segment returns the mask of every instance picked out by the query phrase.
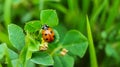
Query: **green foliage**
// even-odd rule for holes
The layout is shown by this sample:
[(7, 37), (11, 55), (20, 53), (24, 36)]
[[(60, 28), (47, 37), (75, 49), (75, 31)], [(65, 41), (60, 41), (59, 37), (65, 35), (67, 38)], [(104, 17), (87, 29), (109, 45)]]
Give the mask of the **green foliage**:
[[(51, 28), (57, 26), (58, 24), (58, 20), (57, 15), (55, 10), (44, 10), (42, 11), (41, 12), (41, 17), (40, 15), (41, 21), (31, 21), (26, 23), (24, 27), (24, 29), (26, 33), (26, 36), (24, 33), (21, 27), (17, 26), (18, 25), (12, 24), (8, 25), (8, 29), (9, 39), (12, 44), (17, 50), (18, 53), (15, 52), (10, 49), (7, 49), (7, 46), (4, 50), (3, 47), (5, 46), (1, 45), (0, 45), (1, 50), (0, 51), (1, 54), (0, 59), (1, 59), (6, 55), (6, 58), (9, 63), (7, 64), (11, 67), (21, 67), (19, 66), (25, 67), (29, 66), (29, 63), (31, 63), (33, 67), (34, 67), (34, 64), (38, 64), (46, 66), (51, 66), (57, 67), (59, 64), (62, 67), (73, 67), (74, 65), (75, 56), (83, 57), (87, 49), (88, 45), (87, 38), (82, 34), (79, 31), (75, 30), (71, 30), (66, 33), (65, 37), (61, 37), (64, 38), (59, 41), (60, 37), (59, 34), (56, 29), (53, 28), (53, 29), (55, 36), (55, 40), (53, 42), (47, 43), (40, 39), (42, 39), (41, 25), (46, 24), (50, 26)], [(46, 51), (41, 51), (42, 46), (45, 46), (45, 43), (49, 48), (48, 47)], [(62, 57), (62, 50), (60, 49), (64, 49), (68, 51)], [(62, 30), (59, 30), (59, 32), (62, 32)], [(65, 29), (64, 27), (63, 29)], [(5, 52), (6, 50), (6, 53)]]
[[(99, 67), (119, 67), (120, 65), (120, 22), (120, 9), (119, 11), (120, 5), (120, 1), (118, 0), (0, 0), (0, 54), (0, 67), (47, 67), (51, 66), (56, 67), (89, 67), (91, 64), (91, 67), (97, 67), (99, 63)], [(43, 24), (46, 24), (53, 29), (53, 31), (55, 34), (55, 38), (53, 42), (47, 43), (42, 39), (42, 28), (41, 30)], [(85, 18), (87, 14), (89, 16), (89, 20)], [(42, 47), (47, 49), (45, 50), (41, 50)], [(43, 60), (47, 58), (46, 57), (51, 60)], [(87, 50), (88, 45), (89, 46), (89, 50)], [(84, 37), (88, 35), (88, 38)], [(58, 22), (58, 18), (59, 16), (59, 20)], [(34, 57), (34, 62), (33, 60)]]
[(67, 32), (66, 36), (64, 38), (63, 42), (63, 46), (67, 48), (72, 54), (77, 55), (80, 57), (83, 57), (87, 49), (88, 45), (87, 38), (79, 32), (76, 30), (72, 30), (68, 32)]
[(4, 50), (5, 52), (4, 47), (4, 45), (0, 45), (0, 55), (1, 53), (0, 58), (1, 60), (5, 54)]
[(3, 56), (7, 57), (6, 58), (6, 60), (7, 64), (8, 62), (7, 67), (12, 67), (12, 63), (10, 59), (10, 54), (8, 50), (9, 50), (5, 43), (1, 44), (1, 46), (3, 51), (1, 51), (2, 54), (0, 59), (2, 59)]
[(105, 51), (107, 56), (112, 57), (118, 60), (119, 61), (120, 61), (119, 56), (116, 52), (109, 43), (108, 45), (106, 45)]
[(95, 22), (99, 16), (100, 13), (104, 8), (107, 4), (108, 3), (107, 0), (104, 0), (102, 4), (101, 3), (101, 7), (100, 5), (99, 7), (96, 11), (95, 9), (95, 13), (93, 13), (93, 14), (90, 21), (93, 22), (91, 24), (93, 28), (93, 26), (95, 23)]
[[(57, 66), (62, 67), (73, 67), (74, 65), (74, 58), (68, 55), (64, 55), (66, 56), (56, 56), (52, 57), (54, 58), (54, 67), (59, 67)], [(68, 62), (68, 60), (69, 60), (69, 61)]]
[(111, 23), (115, 20), (114, 19), (116, 16), (118, 12), (118, 9), (120, 2), (119, 0), (116, 0), (113, 4), (113, 5), (110, 10), (109, 13), (109, 14), (105, 27), (106, 30), (110, 28), (110, 26), (114, 23)]
[(38, 31), (41, 27), (40, 21), (32, 21), (27, 23), (26, 24), (24, 29), (27, 33), (28, 32), (30, 33)]
[(53, 65), (54, 63), (54, 62), (51, 56), (48, 54), (44, 52), (37, 52), (33, 53), (31, 60), (33, 62), (37, 64), (48, 65)]
[(26, 45), (22, 50), (20, 54), (19, 61), (17, 64), (18, 66), (20, 64), (24, 67), (26, 67), (27, 60), (32, 56), (30, 54), (32, 53), (28, 52), (28, 45)]
[(8, 49), (9, 55), (11, 60), (17, 59), (18, 58), (18, 54), (12, 50), (10, 49)]
[(56, 26), (57, 24), (58, 26), (58, 18), (55, 10), (43, 10), (42, 12), (41, 10), (40, 19), (42, 24), (46, 24), (52, 27)]
[(13, 24), (10, 24), (8, 27), (9, 39), (13, 46), (19, 50), (20, 50), (24, 47), (25, 43), (25, 34), (24, 34), (22, 29), (18, 26)]

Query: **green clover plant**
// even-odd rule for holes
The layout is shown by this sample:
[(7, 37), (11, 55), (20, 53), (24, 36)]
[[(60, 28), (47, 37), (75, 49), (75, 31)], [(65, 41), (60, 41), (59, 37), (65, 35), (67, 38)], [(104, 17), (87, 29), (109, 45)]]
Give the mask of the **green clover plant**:
[[(81, 58), (83, 57), (86, 51), (88, 46), (88, 42), (86, 37), (78, 31), (76, 30), (71, 30), (66, 33), (64, 33), (62, 34), (63, 38), (61, 39), (59, 32), (63, 32), (61, 31), (58, 32), (56, 29), (53, 28), (55, 27), (59, 24), (57, 14), (55, 10), (42, 10), (40, 14), (40, 20), (31, 21), (26, 23), (24, 27), (24, 30), (20, 27), (14, 24), (10, 24), (8, 27), (9, 41), (10, 39), (11, 44), (15, 47), (17, 51), (10, 50), (9, 48), (7, 49), (6, 50), (7, 46), (5, 44), (1, 44), (0, 51), (2, 55), (1, 54), (0, 59), (4, 57), (2, 56), (6, 56), (7, 60), (6, 61), (8, 62), (8, 66), (13, 67), (35, 67), (35, 65), (42, 66), (64, 67), (73, 67), (74, 65), (75, 60), (75, 56), (77, 56)], [(41, 45), (43, 45), (41, 33), (41, 26), (45, 24), (46, 24), (51, 27), (54, 31), (55, 35), (55, 40), (52, 42), (48, 43), (47, 42), (48, 46), (46, 50), (40, 50)]]

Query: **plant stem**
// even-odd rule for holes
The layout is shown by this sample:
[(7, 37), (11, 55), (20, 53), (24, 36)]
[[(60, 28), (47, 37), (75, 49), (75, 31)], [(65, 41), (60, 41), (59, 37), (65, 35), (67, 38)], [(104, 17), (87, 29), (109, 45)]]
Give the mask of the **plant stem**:
[(60, 49), (63, 47), (61, 45), (59, 46), (52, 51), (50, 55), (52, 56), (52, 55)]
[(12, 23), (11, 22), (11, 10), (12, 0), (5, 0), (4, 13), (4, 15), (5, 25), (7, 29), (8, 24)]
[(2, 67), (2, 64), (0, 62), (0, 67)]

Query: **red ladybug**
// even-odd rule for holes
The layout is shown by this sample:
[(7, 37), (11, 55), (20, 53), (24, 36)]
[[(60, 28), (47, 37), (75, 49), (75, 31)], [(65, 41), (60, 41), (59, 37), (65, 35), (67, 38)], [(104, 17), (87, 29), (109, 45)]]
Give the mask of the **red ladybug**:
[(48, 25), (44, 24), (46, 25), (43, 25), (42, 30), (42, 35), (43, 39), (47, 42), (51, 42), (55, 40), (54, 39), (55, 35), (53, 29), (52, 31), (52, 27), (51, 29)]

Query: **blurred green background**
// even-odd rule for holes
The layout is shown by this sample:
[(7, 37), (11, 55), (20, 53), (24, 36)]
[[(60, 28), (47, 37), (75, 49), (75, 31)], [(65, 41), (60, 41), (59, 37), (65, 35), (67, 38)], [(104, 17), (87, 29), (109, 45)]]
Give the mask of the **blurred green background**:
[[(12, 49), (14, 50), (13, 46), (10, 43), (8, 37), (7, 28), (8, 24), (13, 23), (18, 25), (22, 27), (24, 26), (26, 22), (33, 20), (40, 20), (40, 11), (46, 9), (55, 9), (58, 15), (60, 24), (55, 28), (59, 31), (64, 31), (60, 33), (59, 32), (61, 39), (62, 39), (67, 31), (73, 29), (79, 30), (80, 32), (86, 36), (87, 36), (86, 25), (86, 16), (87, 14), (89, 18), (92, 31), (93, 38), (96, 52), (98, 64), (99, 67), (120, 67), (120, 0), (0, 0), (0, 43), (7, 43), (7, 46)], [(82, 59), (78, 58), (77, 58), (75, 63), (75, 67), (90, 67), (89, 52), (87, 49), (87, 53), (85, 55)]]

